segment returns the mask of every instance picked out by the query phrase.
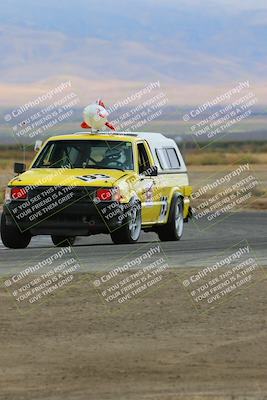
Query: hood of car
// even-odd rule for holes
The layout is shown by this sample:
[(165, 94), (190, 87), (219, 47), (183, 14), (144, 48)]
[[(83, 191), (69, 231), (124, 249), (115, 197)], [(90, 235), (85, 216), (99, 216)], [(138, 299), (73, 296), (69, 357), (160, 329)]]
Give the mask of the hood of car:
[(71, 169), (33, 168), (12, 179), (8, 184), (12, 186), (93, 186), (110, 187), (114, 185), (118, 179), (128, 175), (130, 171), (125, 172), (123, 171), (112, 169)]

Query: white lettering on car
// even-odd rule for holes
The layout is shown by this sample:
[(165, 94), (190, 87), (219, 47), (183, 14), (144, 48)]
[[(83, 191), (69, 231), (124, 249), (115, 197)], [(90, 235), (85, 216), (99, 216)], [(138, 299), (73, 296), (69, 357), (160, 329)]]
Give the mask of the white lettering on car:
[(90, 182), (96, 180), (106, 179), (105, 180), (111, 179), (113, 178), (109, 176), (104, 174), (89, 174), (91, 175), (78, 176), (75, 178), (82, 180), (86, 182)]

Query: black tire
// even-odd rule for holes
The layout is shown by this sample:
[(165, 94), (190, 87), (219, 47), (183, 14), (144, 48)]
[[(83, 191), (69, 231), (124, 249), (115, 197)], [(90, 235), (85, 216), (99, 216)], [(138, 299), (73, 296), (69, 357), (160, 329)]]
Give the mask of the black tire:
[(7, 225), (6, 222), (6, 216), (4, 212), (3, 211), (1, 218), (1, 238), (4, 245), (9, 248), (15, 249), (19, 249), (26, 248), (29, 244), (31, 240), (31, 236), (29, 232), (24, 232), (22, 233), (15, 224), (11, 225)]
[(136, 243), (140, 237), (142, 220), (141, 217), (141, 206), (139, 202), (134, 202), (129, 210), (126, 220), (121, 227), (111, 232), (111, 237), (114, 244), (127, 244)]
[(74, 244), (76, 237), (67, 237), (63, 236), (51, 235), (51, 237), (53, 244), (57, 247), (67, 247)]
[(183, 225), (184, 221), (183, 214), (183, 198), (177, 194), (172, 197), (172, 199), (170, 211), (167, 223), (157, 228), (157, 232), (160, 240), (163, 241), (177, 241), (181, 239), (183, 232)]

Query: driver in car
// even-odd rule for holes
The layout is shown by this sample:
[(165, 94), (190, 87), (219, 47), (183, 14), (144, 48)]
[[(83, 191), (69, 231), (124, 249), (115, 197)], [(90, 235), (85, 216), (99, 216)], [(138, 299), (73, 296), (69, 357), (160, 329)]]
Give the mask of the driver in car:
[(125, 149), (121, 148), (118, 148), (114, 149), (108, 149), (105, 154), (103, 161), (100, 163), (107, 167), (112, 168), (130, 169), (131, 166), (127, 162), (127, 158), (126, 154)]

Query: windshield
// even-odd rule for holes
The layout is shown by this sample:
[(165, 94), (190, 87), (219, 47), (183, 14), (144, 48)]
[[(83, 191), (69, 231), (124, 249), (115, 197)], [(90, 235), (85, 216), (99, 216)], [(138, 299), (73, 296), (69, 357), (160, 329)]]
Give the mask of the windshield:
[(133, 170), (133, 161), (132, 146), (131, 142), (120, 141), (92, 140), (60, 140), (58, 141), (49, 141), (40, 154), (34, 163), (32, 168), (97, 168), (110, 169)]

